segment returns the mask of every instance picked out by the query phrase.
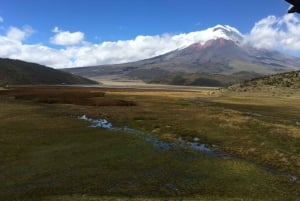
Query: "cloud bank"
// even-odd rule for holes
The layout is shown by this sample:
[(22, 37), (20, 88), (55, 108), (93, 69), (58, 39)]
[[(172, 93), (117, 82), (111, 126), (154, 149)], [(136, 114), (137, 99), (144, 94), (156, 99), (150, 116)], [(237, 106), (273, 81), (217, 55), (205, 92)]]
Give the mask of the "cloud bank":
[[(176, 49), (185, 47), (196, 42), (203, 42), (213, 38), (226, 37), (223, 32), (215, 32), (213, 27), (205, 30), (174, 35), (170, 34), (166, 34), (151, 36), (146, 36), (140, 35), (131, 40), (109, 41), (95, 44), (85, 41), (85, 34), (79, 31), (73, 32), (61, 30), (56, 26), (52, 31), (54, 35), (48, 39), (50, 43), (62, 46), (59, 48), (55, 48), (41, 44), (26, 44), (26, 38), (31, 37), (34, 32), (32, 28), (27, 26), (22, 28), (13, 27), (9, 27), (5, 35), (0, 35), (0, 57), (25, 60), (42, 64), (52, 67), (59, 68), (82, 66), (88, 66), (104, 64), (122, 63), (139, 60), (159, 55)], [(286, 15), (282, 17), (269, 16), (256, 23), (250, 32), (244, 36), (245, 42), (258, 48), (276, 49), (295, 52), (300, 51), (300, 20), (294, 15)], [(235, 28), (227, 26), (231, 30), (238, 32)]]
[(300, 51), (300, 20), (294, 14), (289, 14), (282, 17), (270, 16), (263, 19), (256, 23), (250, 32), (250, 34), (246, 36), (246, 41), (252, 45), (257, 48), (275, 49), (282, 50), (293, 51), (295, 52)]

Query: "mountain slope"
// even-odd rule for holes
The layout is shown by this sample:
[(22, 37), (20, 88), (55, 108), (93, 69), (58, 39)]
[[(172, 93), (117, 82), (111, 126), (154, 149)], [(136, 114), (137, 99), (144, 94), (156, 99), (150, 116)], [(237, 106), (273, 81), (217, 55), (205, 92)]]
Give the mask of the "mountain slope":
[(260, 50), (245, 46), (238, 45), (234, 41), (221, 38), (218, 39), (210, 40), (203, 44), (201, 43), (196, 43), (186, 48), (169, 53), (161, 56), (130, 64), (130, 66), (143, 66), (148, 68), (157, 67), (171, 71), (173, 70), (187, 72), (197, 72), (216, 73), (227, 74), (243, 71), (254, 72), (264, 74), (268, 74), (300, 69), (300, 59), (282, 54), (278, 52), (265, 50)]
[(123, 64), (88, 67), (65, 69), (68, 72), (89, 77), (94, 77), (106, 75), (115, 75), (133, 77), (131, 78), (157, 77), (157, 75), (165, 75), (176, 72), (187, 73), (197, 73), (230, 74), (242, 71), (247, 72), (253, 72), (265, 75), (296, 70), (300, 69), (300, 59), (295, 57), (285, 55), (278, 52), (265, 50), (260, 50), (249, 47), (239, 45), (233, 41), (220, 38), (218, 39), (210, 40), (203, 44), (199, 43), (195, 43), (190, 46), (180, 50), (176, 50), (160, 56), (140, 61)]
[(48, 67), (33, 63), (26, 62), (18, 60), (4, 59), (0, 59), (0, 86), (11, 84), (48, 84), (52, 85), (57, 84), (97, 84), (97, 82), (75, 75), (58, 70), (53, 69)]

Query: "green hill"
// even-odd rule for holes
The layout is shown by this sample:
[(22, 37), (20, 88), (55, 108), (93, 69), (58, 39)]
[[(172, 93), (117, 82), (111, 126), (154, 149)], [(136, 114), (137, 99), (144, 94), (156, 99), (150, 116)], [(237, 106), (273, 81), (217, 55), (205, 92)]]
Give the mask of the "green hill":
[(259, 78), (252, 79), (241, 84), (229, 87), (230, 90), (235, 91), (271, 91), (278, 90), (287, 91), (294, 90), (292, 91), (299, 90), (300, 88), (300, 71), (291, 71), (293, 72), (282, 73), (263, 77)]
[(11, 85), (41, 85), (45, 84), (46, 85), (69, 84), (98, 84), (97, 82), (75, 75), (69, 73), (54, 69), (41, 65), (33, 63), (25, 62), (20, 60), (4, 59), (0, 58), (0, 86)]

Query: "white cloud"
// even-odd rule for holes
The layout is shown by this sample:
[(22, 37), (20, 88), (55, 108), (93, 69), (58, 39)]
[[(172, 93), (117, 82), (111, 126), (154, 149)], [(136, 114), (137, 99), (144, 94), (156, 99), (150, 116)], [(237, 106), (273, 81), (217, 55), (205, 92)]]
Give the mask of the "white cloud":
[(250, 33), (246, 38), (247, 42), (255, 47), (259, 48), (274, 49), (290, 51), (300, 51), (300, 20), (293, 14), (288, 14), (282, 17), (269, 16), (261, 20), (255, 24)]
[(30, 26), (26, 26), (22, 29), (20, 29), (16, 27), (11, 27), (9, 28), (6, 36), (8, 36), (6, 37), (12, 40), (18, 41), (22, 41), (24, 40), (31, 35), (34, 31)]
[(54, 67), (64, 67), (72, 65), (70, 62), (68, 57), (64, 54), (62, 50), (58, 50), (44, 46), (40, 44), (36, 44), (32, 45), (24, 44), (20, 41), (17, 41), (9, 38), (5, 36), (0, 36), (0, 57), (4, 58), (19, 59), (27, 61), (32, 62), (38, 63)]
[(50, 38), (50, 42), (57, 45), (68, 46), (80, 44), (84, 39), (84, 33), (78, 31), (76, 32), (72, 32), (60, 30), (58, 27), (55, 27), (53, 30), (54, 33), (57, 33), (52, 37)]
[(3, 23), (4, 21), (3, 17), (0, 16), (0, 23)]
[[(53, 30), (54, 36), (50, 38), (50, 42), (59, 45), (63, 45), (61, 49), (52, 48), (42, 44), (35, 44), (29, 45), (23, 41), (32, 34), (33, 30), (27, 27), (21, 29), (14, 27), (10, 27), (6, 35), (0, 35), (0, 57), (19, 59), (38, 63), (53, 67), (60, 68), (80, 66), (87, 66), (105, 64), (121, 63), (145, 59), (150, 57), (157, 56), (176, 49), (185, 47), (196, 42), (201, 42), (220, 37), (226, 37), (225, 33), (221, 31), (213, 31), (216, 27), (205, 30), (187, 33), (175, 34), (177, 35), (168, 34), (156, 35), (152, 36), (140, 35), (130, 40), (108, 41), (96, 44), (88, 42), (84, 40), (84, 33), (79, 31), (75, 32), (64, 31), (55, 26)], [(294, 15), (286, 15), (282, 17), (269, 16), (261, 20), (255, 24), (249, 34), (245, 36), (246, 42), (253, 45), (258, 48), (273, 48), (288, 51), (300, 51), (300, 20)], [(239, 32), (230, 26), (224, 26), (228, 29), (234, 32)]]

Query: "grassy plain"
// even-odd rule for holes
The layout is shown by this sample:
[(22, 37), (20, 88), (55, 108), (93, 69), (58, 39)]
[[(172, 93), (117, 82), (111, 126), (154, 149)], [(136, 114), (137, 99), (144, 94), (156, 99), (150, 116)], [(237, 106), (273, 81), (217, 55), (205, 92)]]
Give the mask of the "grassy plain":
[[(294, 201), (300, 197), (300, 184), (291, 177), (285, 177), (286, 173), (300, 177), (300, 126), (296, 124), (300, 119), (300, 93), (294, 90), (292, 95), (286, 95), (248, 92), (242, 93), (207, 89), (197, 90), (126, 89), (66, 88), (55, 89), (45, 87), (41, 89), (23, 88), (8, 93), (1, 91), (0, 104), (0, 200), (88, 201), (101, 200), (183, 200), (223, 201), (278, 200)], [(219, 151), (230, 153), (236, 157), (222, 158), (211, 158), (194, 150), (175, 148), (167, 150), (156, 148), (152, 143), (129, 133), (90, 127), (88, 123), (77, 118), (84, 114), (95, 119), (106, 118), (117, 127), (125, 126), (147, 132), (159, 139), (177, 143), (180, 136), (189, 142), (195, 138)], [(98, 104), (89, 104), (96, 99)], [(129, 104), (114, 104), (120, 102)], [(53, 93), (56, 98), (53, 102)]]

